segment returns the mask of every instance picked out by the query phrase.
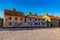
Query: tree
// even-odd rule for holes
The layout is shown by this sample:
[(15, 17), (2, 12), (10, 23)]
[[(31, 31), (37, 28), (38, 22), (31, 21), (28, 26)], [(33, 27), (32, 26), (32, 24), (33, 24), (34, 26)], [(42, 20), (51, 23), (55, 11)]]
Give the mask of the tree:
[(49, 26), (50, 22), (47, 18), (46, 24), (47, 22), (47, 27), (51, 27)]
[(3, 18), (0, 18), (0, 26), (3, 26)]

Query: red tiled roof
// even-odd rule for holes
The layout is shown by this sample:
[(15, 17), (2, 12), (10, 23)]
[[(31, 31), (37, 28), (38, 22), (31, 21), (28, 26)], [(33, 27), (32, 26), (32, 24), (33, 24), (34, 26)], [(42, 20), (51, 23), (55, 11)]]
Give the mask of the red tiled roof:
[(58, 17), (53, 16), (49, 15), (46, 15), (52, 20), (60, 20), (60, 18)]
[(34, 15), (29, 15), (26, 17), (31, 18), (38, 18), (38, 19), (43, 17)]
[(19, 12), (10, 10), (4, 10), (4, 15), (13, 16), (19, 16), (24, 17), (24, 16), (23, 12)]
[(52, 16), (48, 15), (48, 16), (50, 19), (54, 19), (56, 17)]

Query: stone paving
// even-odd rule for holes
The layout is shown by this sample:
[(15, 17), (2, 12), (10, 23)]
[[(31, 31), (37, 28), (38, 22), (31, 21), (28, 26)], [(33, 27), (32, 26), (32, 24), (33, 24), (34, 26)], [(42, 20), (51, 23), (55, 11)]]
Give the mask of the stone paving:
[(10, 30), (2, 29), (4, 30), (0, 29), (0, 40), (60, 40), (60, 28), (48, 28), (50, 29), (44, 28), (46, 29), (33, 29), (25, 30), (27, 29), (20, 30), (22, 29), (18, 30)]

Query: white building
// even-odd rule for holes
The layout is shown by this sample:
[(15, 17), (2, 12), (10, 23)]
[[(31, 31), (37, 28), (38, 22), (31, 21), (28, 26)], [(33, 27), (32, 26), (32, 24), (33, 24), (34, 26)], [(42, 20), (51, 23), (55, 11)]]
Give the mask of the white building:
[(32, 15), (31, 13), (25, 17), (25, 26), (28, 27), (26, 26), (31, 27), (46, 27), (47, 26), (46, 22), (41, 16), (37, 16), (37, 13), (36, 15)]

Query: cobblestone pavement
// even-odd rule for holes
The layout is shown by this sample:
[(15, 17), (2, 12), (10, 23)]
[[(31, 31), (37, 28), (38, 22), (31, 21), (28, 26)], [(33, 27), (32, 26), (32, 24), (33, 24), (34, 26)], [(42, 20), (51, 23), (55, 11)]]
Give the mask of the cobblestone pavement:
[(60, 28), (48, 28), (50, 29), (44, 28), (46, 29), (36, 29), (30, 30), (32, 29), (27, 30), (23, 29), (25, 30), (12, 30), (0, 29), (0, 40), (60, 40)]

